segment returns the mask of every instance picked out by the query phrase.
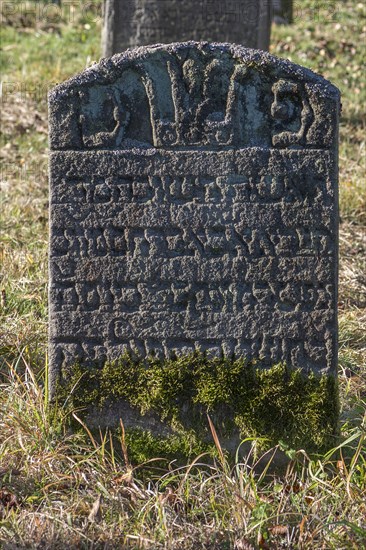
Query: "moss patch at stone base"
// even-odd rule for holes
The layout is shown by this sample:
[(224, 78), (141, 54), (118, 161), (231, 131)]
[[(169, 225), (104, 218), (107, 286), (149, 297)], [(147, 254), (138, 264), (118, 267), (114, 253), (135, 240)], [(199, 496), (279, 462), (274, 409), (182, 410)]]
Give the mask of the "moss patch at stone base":
[[(238, 441), (247, 437), (266, 438), (268, 446), (276, 445), (280, 441), (292, 448), (304, 448), (308, 451), (319, 451), (335, 443), (338, 430), (339, 403), (337, 381), (333, 376), (307, 374), (280, 364), (267, 369), (244, 359), (210, 359), (199, 352), (190, 355), (161, 361), (153, 358), (142, 361), (127, 355), (114, 362), (106, 363), (103, 368), (88, 368), (77, 365), (60, 382), (57, 393), (59, 404), (67, 399), (70, 407), (92, 409), (100, 412), (114, 403), (126, 402), (143, 422), (145, 416), (151, 415), (170, 430), (172, 435), (161, 437), (160, 455), (180, 454), (193, 456), (198, 451), (207, 450), (212, 440), (207, 418), (209, 413), (220, 440), (226, 440), (236, 433)], [(152, 454), (158, 452), (156, 434), (149, 434), (148, 427), (143, 435), (141, 430), (132, 437), (133, 429), (127, 430), (127, 441), (131, 447), (135, 441), (136, 454), (139, 455), (138, 446), (145, 450), (150, 449)]]
[[(126, 430), (125, 439), (129, 460), (134, 464), (141, 464), (155, 458), (153, 466), (166, 466), (168, 462), (183, 463), (188, 459), (194, 458), (205, 453), (211, 456), (217, 455), (214, 444), (199, 441), (194, 433), (185, 433), (183, 432), (161, 437), (154, 435), (150, 430), (135, 429), (131, 428)], [(162, 461), (157, 459), (163, 459)]]

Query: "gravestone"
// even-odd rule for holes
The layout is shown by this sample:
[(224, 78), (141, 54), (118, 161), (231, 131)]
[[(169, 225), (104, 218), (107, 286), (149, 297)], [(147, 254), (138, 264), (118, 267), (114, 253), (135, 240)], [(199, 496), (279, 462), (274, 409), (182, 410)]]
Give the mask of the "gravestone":
[(293, 22), (293, 0), (272, 0), (273, 19), (275, 23), (280, 24), (289, 24)]
[(266, 53), (237, 46), (189, 42), (180, 44), (139, 48), (100, 62), (52, 90), (49, 97), (50, 133), (50, 183), (51, 197), (49, 349), (51, 394), (55, 392), (58, 377), (67, 377), (77, 361), (91, 367), (120, 357), (126, 350), (143, 358), (154, 352), (158, 357), (181, 356), (199, 349), (212, 357), (220, 355), (253, 358), (266, 368), (281, 362), (308, 373), (335, 374), (337, 359), (337, 147), (340, 100), (338, 90), (327, 81), (306, 69)]
[(183, 2), (179, 0), (104, 0), (104, 19), (102, 35), (102, 52), (105, 57), (124, 51), (126, 48), (159, 43), (167, 43), (190, 40), (217, 42), (229, 42), (241, 44), (247, 47), (268, 50), (270, 38), (271, 16), (271, 0), (240, 0), (236, 1), (216, 0), (187, 0)]

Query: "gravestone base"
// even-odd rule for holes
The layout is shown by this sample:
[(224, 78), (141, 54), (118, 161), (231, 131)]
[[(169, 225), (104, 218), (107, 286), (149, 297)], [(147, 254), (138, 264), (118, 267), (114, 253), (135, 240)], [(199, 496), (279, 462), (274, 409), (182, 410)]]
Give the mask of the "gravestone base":
[[(333, 376), (305, 375), (299, 370), (290, 369), (280, 364), (264, 370), (259, 364), (242, 359), (226, 358), (211, 359), (200, 352), (167, 360), (154, 359), (140, 360), (127, 354), (118, 361), (107, 363), (101, 368), (77, 366), (65, 384), (59, 384), (58, 401), (68, 400), (71, 409), (81, 410), (85, 421), (91, 429), (119, 428), (123, 423), (131, 457), (138, 461), (142, 458), (146, 460), (158, 456), (182, 458), (193, 458), (203, 452), (213, 451), (215, 447), (210, 426), (211, 420), (223, 449), (233, 456), (246, 438), (259, 438), (259, 450), (267, 450), (282, 441), (287, 448), (304, 448), (309, 452), (335, 445), (338, 427), (337, 381)], [(250, 442), (240, 448), (244, 455), (251, 447)]]

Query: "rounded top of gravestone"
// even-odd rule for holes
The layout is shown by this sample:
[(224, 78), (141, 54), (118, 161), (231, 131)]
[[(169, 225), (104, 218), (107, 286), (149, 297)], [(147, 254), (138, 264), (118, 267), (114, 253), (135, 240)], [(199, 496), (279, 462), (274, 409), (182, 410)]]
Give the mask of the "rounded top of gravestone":
[(88, 149), (92, 148), (115, 149), (137, 147), (186, 147), (203, 146), (216, 148), (257, 146), (266, 147), (305, 147), (321, 148), (334, 146), (337, 139), (334, 122), (339, 113), (340, 93), (336, 87), (319, 75), (286, 59), (281, 59), (263, 51), (250, 49), (234, 44), (199, 42), (184, 42), (134, 48), (101, 61), (51, 90), (49, 94), (50, 126), (50, 149)]
[(317, 82), (323, 84), (323, 90), (336, 97), (340, 93), (338, 89), (323, 77), (309, 69), (294, 63), (287, 59), (277, 57), (264, 51), (244, 47), (240, 45), (227, 43), (216, 43), (187, 41), (169, 44), (157, 44), (132, 48), (108, 58), (103, 58), (98, 62), (64, 82), (54, 87), (50, 92), (50, 98), (55, 100), (57, 94), (67, 91), (71, 87), (95, 84), (110, 83), (114, 78), (118, 78), (120, 72), (132, 65), (147, 62), (168, 54), (188, 57), (198, 52), (208, 57), (225, 58), (232, 58), (245, 64), (257, 68), (263, 72), (270, 72), (279, 71), (282, 77), (294, 78), (308, 81), (313, 83)]

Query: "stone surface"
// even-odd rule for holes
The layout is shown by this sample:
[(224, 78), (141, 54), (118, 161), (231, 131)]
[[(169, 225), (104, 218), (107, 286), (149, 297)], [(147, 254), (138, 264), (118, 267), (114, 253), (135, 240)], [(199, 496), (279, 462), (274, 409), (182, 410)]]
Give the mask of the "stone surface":
[(167, 43), (190, 40), (237, 43), (247, 47), (268, 50), (270, 38), (271, 16), (271, 0), (239, 0), (233, 1), (217, 0), (136, 0), (104, 0), (104, 22), (102, 36), (102, 54), (107, 57), (125, 50), (126, 48), (159, 43)]
[(58, 377), (78, 360), (88, 365), (119, 357), (126, 350), (137, 350), (141, 356), (154, 352), (161, 356), (191, 352), (198, 347), (214, 356), (232, 353), (258, 359), (267, 366), (283, 361), (306, 372), (336, 373), (337, 354), (337, 149), (340, 100), (338, 90), (321, 77), (304, 68), (265, 53), (236, 46), (201, 43), (184, 43), (130, 50), (94, 66), (51, 91), (49, 99), (51, 208), (49, 318), (50, 383), (53, 391)]

